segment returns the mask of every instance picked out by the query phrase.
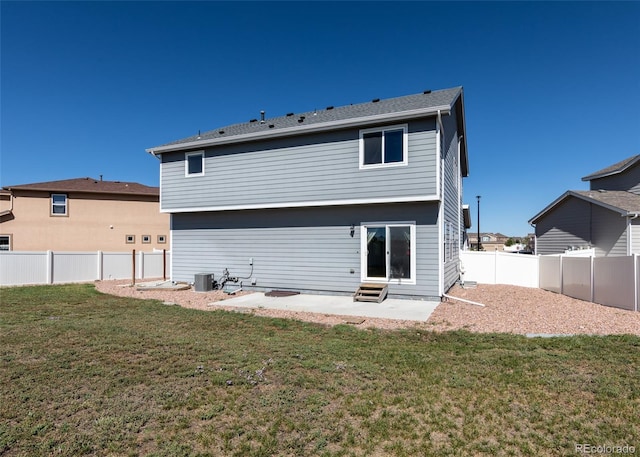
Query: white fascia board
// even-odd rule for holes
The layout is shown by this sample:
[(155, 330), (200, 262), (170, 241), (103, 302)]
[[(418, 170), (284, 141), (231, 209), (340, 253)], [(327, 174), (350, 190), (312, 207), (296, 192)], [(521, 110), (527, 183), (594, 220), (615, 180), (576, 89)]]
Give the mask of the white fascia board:
[(264, 209), (293, 208), (310, 207), (338, 206), (372, 204), (401, 203), (440, 201), (438, 195), (426, 195), (420, 196), (381, 198), (338, 200), (316, 201), (273, 203), (235, 205), (200, 207), (172, 208), (169, 209), (161, 208), (160, 213), (183, 213), (229, 211)]
[(147, 152), (153, 155), (189, 149), (257, 140), (302, 134), (306, 133), (333, 130), (337, 128), (341, 128), (354, 127), (377, 122), (393, 122), (428, 115), (436, 115), (439, 111), (443, 114), (449, 114), (451, 109), (449, 105), (391, 113), (313, 124), (304, 125), (266, 131), (255, 132), (247, 134), (231, 136), (227, 138), (218, 138), (194, 141), (186, 143), (181, 143), (173, 144), (146, 149)]

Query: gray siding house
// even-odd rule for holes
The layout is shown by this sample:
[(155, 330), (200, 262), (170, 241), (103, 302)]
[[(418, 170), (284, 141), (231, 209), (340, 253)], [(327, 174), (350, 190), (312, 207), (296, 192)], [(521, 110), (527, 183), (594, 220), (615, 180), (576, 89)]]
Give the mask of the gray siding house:
[(212, 273), (218, 277), (226, 268), (232, 276), (241, 278), (243, 289), (268, 290), (272, 289), (327, 293), (353, 294), (362, 282), (388, 284), (389, 295), (429, 299), (440, 298), (458, 278), (458, 253), (465, 237), (462, 178), (469, 175), (462, 87), (400, 97), (271, 118), (254, 119), (249, 122), (227, 126), (147, 150), (160, 160), (160, 211), (171, 214), (171, 279), (192, 282), (196, 273)]
[(557, 254), (573, 248), (594, 248), (596, 256), (625, 256), (640, 253), (640, 155), (636, 155), (581, 179), (590, 183), (590, 191), (567, 191), (528, 222), (535, 225), (537, 254)]

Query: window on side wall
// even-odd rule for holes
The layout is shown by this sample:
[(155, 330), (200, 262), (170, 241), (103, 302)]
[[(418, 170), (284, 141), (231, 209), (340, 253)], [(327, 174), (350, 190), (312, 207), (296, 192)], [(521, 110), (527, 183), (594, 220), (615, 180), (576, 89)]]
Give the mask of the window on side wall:
[(204, 152), (199, 152), (195, 153), (187, 153), (185, 156), (185, 172), (186, 176), (190, 177), (195, 176), (200, 176), (204, 175)]
[(398, 125), (389, 127), (360, 130), (360, 169), (390, 166), (406, 165), (408, 160), (407, 141), (407, 125)]
[(10, 251), (11, 249), (11, 236), (9, 235), (0, 235), (0, 251)]
[(68, 199), (66, 194), (51, 194), (51, 216), (68, 216)]

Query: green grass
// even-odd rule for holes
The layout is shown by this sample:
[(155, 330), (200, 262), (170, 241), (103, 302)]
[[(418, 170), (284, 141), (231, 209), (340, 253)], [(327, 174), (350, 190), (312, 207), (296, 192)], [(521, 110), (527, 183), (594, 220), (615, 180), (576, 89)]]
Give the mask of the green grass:
[(59, 455), (144, 456), (259, 456), (574, 455), (577, 442), (595, 445), (633, 445), (640, 453), (640, 337), (626, 336), (532, 339), (506, 334), (433, 333), (415, 329), (403, 331), (360, 330), (347, 326), (326, 327), (294, 321), (264, 318), (246, 314), (189, 310), (152, 301), (133, 300), (100, 294), (90, 284), (0, 289), (0, 455), (17, 456)]

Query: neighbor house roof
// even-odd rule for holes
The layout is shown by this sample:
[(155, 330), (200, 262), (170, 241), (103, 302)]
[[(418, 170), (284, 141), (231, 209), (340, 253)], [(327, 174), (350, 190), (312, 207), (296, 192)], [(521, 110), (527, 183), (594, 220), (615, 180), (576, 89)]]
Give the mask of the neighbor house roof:
[(582, 178), (582, 181), (591, 181), (591, 180), (608, 176), (620, 173), (624, 171), (640, 161), (640, 155), (635, 155), (603, 169)]
[(528, 222), (535, 225), (541, 218), (558, 205), (569, 198), (577, 198), (600, 206), (618, 213), (622, 216), (632, 216), (640, 213), (640, 195), (625, 191), (607, 191), (598, 190), (594, 191), (567, 191), (535, 216)]
[(44, 182), (2, 187), (5, 191), (22, 190), (53, 192), (78, 192), (91, 193), (148, 196), (159, 196), (159, 188), (148, 186), (134, 182), (106, 181), (86, 177), (72, 179)]
[(253, 119), (248, 122), (230, 125), (212, 130), (146, 150), (153, 155), (167, 152), (199, 148), (221, 144), (270, 138), (362, 125), (374, 122), (387, 122), (400, 121), (423, 115), (449, 114), (455, 110), (457, 115), (462, 138), (461, 144), (464, 176), (468, 174), (467, 166), (468, 162), (466, 147), (466, 134), (463, 116), (463, 87), (457, 87), (448, 89), (433, 91), (426, 91), (422, 93), (387, 99), (375, 99), (369, 102), (336, 107), (331, 106), (299, 114), (290, 113), (283, 116), (261, 119)]

